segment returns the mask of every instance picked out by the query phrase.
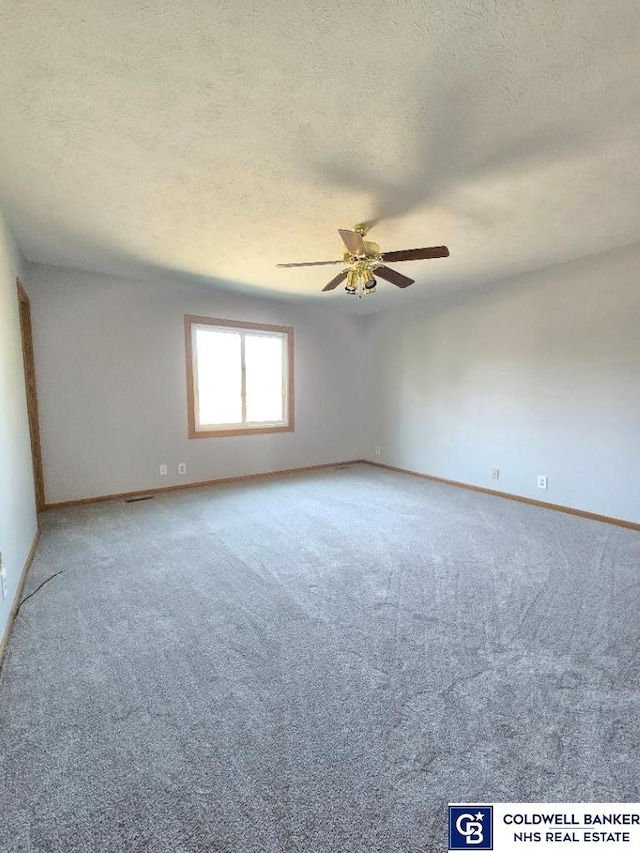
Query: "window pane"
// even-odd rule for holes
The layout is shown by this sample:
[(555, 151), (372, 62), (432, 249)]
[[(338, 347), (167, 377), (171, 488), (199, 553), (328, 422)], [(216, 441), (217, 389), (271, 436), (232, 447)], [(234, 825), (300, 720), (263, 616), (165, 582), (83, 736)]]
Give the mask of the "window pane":
[(242, 407), (241, 336), (237, 333), (200, 328), (196, 330), (197, 374), (197, 384), (200, 425), (229, 424), (238, 424), (242, 422)]
[(245, 338), (246, 396), (247, 422), (282, 422), (284, 418), (283, 411), (283, 359), (284, 341), (281, 336), (268, 336), (247, 334)]

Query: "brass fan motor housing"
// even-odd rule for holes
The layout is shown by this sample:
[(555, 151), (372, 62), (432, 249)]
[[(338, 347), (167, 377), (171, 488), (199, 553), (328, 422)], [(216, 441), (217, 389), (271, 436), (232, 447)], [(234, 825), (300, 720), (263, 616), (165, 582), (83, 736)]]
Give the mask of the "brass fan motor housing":
[(382, 259), (379, 244), (371, 241), (363, 241), (364, 243), (366, 253), (365, 256), (353, 255), (346, 250), (343, 254), (343, 260), (345, 263), (350, 265), (354, 263), (365, 259), (377, 263), (382, 263)]

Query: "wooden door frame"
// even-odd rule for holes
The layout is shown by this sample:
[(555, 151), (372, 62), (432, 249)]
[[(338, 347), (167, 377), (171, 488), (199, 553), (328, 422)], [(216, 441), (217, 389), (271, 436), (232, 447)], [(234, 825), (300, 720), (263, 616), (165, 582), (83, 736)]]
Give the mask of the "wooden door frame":
[(38, 513), (45, 508), (45, 494), (40, 436), (35, 367), (32, 332), (30, 303), (29, 298), (20, 281), (16, 279), (18, 297), (22, 347), (28, 416), (31, 446), (36, 506)]

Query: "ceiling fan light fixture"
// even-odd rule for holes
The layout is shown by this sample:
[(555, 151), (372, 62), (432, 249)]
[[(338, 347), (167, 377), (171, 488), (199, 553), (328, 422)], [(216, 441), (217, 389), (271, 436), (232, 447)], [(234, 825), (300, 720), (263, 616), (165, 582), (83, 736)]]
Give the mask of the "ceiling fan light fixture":
[(346, 281), (345, 290), (348, 294), (353, 295), (358, 293), (360, 277), (357, 269), (353, 268), (348, 271)]
[(369, 223), (358, 223), (353, 230), (342, 229), (338, 231), (345, 249), (341, 261), (319, 261), (296, 263), (278, 264), (279, 267), (300, 267), (329, 265), (342, 263), (346, 268), (323, 287), (323, 292), (335, 290), (346, 279), (345, 291), (351, 295), (357, 295), (359, 299), (366, 294), (376, 292), (377, 281), (373, 274), (375, 270), (378, 276), (400, 288), (406, 288), (416, 281), (387, 266), (387, 262), (413, 261), (449, 257), (449, 249), (445, 246), (436, 246), (381, 253), (378, 243), (363, 240), (370, 228)]

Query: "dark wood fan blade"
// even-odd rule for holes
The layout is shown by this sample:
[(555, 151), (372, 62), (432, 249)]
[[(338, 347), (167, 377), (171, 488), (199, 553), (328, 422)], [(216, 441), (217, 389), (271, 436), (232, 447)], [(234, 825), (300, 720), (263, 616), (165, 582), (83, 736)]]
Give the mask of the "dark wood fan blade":
[(339, 229), (339, 233), (348, 251), (353, 255), (366, 255), (366, 250), (362, 236), (358, 233), (353, 231)]
[(416, 260), (439, 258), (449, 256), (449, 249), (445, 246), (439, 246), (435, 247), (423, 248), (386, 252), (382, 255), (384, 262), (394, 262)]
[(380, 277), (388, 281), (401, 288), (405, 288), (414, 283), (414, 281), (406, 276), (386, 266), (380, 266), (375, 269), (374, 274), (375, 276)]
[(348, 271), (344, 270), (331, 280), (322, 290), (323, 292), (333, 290), (339, 286), (347, 277), (347, 272)]
[(277, 264), (276, 266), (280, 268), (286, 268), (303, 267), (314, 266), (333, 265), (338, 264), (344, 262), (341, 260), (337, 260), (335, 261), (325, 261), (311, 262), (293, 263), (289, 263)]

